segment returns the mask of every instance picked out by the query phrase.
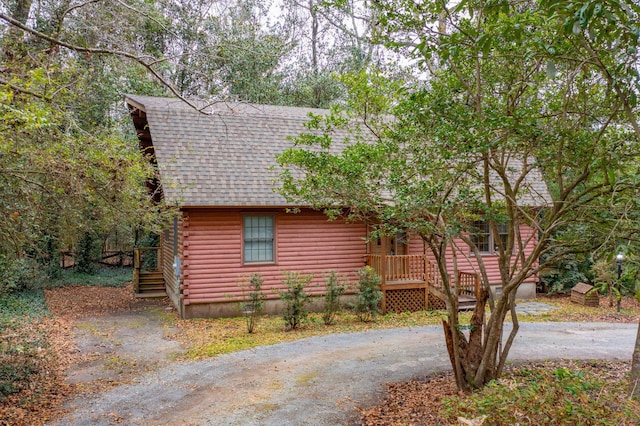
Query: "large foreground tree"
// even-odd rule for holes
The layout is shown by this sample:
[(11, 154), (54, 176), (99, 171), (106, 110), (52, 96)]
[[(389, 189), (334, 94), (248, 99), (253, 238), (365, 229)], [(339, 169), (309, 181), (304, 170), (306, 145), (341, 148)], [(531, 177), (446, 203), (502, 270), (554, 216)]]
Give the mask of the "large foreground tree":
[[(428, 80), (419, 87), (390, 82), (374, 71), (344, 78), (352, 96), (343, 109), (334, 109), (328, 117), (315, 117), (309, 124), (310, 131), (296, 139), (297, 146), (278, 158), (284, 168), (281, 193), (296, 202), (326, 209), (330, 215), (346, 214), (352, 219), (382, 223), (382, 233), (406, 230), (420, 236), (434, 258), (447, 300), (448, 318), (443, 328), (459, 389), (477, 388), (500, 376), (519, 326), (514, 303), (519, 286), (564, 255), (596, 248), (601, 242), (579, 228), (604, 209), (617, 210), (622, 196), (636, 195), (639, 176), (636, 89), (633, 78), (633, 51), (622, 54), (609, 52), (604, 30), (589, 31), (589, 19), (595, 11), (569, 15), (566, 9), (550, 9), (537, 2), (496, 2), (468, 1), (451, 6), (438, 2), (393, 1), (382, 4), (387, 44), (414, 53)], [(473, 259), (483, 283), (467, 335), (461, 331), (455, 291), (458, 265)], [(497, 254), (502, 292), (494, 300), (489, 290), (490, 281), (481, 251), (487, 235), (492, 235), (490, 250)], [(336, 128), (349, 128), (353, 134), (346, 140), (333, 141)], [(514, 326), (503, 339), (504, 321), (509, 315)], [(612, 23), (616, 16), (599, 9)], [(552, 197), (542, 188), (545, 180)]]

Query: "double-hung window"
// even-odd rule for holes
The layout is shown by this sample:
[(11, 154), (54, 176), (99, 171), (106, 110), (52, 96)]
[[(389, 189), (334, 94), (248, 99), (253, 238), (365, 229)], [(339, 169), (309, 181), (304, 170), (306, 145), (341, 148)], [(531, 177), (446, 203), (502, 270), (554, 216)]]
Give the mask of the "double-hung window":
[(497, 238), (500, 240), (505, 248), (508, 240), (508, 227), (506, 223), (497, 223), (498, 233), (496, 237), (492, 231), (489, 222), (481, 221), (477, 221), (473, 223), (470, 236), (472, 241), (475, 245), (480, 253), (485, 254), (492, 254), (496, 252), (498, 248)]
[(273, 215), (245, 215), (243, 218), (243, 258), (245, 263), (271, 263), (275, 262), (274, 237), (274, 224), (275, 220)]

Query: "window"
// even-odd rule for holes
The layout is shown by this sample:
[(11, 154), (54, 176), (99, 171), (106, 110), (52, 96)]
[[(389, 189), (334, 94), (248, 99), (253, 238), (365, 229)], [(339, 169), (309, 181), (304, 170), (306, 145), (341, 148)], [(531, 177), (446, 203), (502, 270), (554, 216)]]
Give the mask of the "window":
[[(497, 245), (495, 236), (491, 231), (489, 223), (484, 221), (477, 221), (472, 224), (471, 239), (478, 249), (479, 253), (493, 253), (497, 251)], [(508, 237), (508, 227), (506, 223), (497, 223), (498, 235), (504, 247), (506, 247)]]
[(275, 262), (274, 251), (274, 216), (269, 215), (251, 216), (248, 215), (243, 217), (244, 258), (244, 262), (248, 263), (261, 262)]

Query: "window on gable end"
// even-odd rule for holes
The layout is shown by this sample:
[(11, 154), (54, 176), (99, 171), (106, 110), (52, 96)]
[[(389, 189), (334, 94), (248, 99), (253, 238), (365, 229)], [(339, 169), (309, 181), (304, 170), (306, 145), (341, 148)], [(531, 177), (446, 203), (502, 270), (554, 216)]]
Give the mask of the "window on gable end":
[(275, 240), (274, 235), (275, 221), (273, 215), (247, 215), (243, 217), (243, 259), (245, 263), (271, 263), (275, 262), (275, 251), (274, 246)]

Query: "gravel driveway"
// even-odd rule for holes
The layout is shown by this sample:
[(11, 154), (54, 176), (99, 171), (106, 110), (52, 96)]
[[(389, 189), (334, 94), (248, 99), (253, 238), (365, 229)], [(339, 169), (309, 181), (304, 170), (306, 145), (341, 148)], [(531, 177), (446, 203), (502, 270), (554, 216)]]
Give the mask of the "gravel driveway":
[[(421, 327), (321, 336), (234, 353), (196, 362), (174, 362), (148, 373), (129, 385), (123, 385), (89, 399), (82, 397), (71, 402), (69, 415), (55, 423), (61, 425), (107, 425), (115, 423), (134, 425), (340, 425), (356, 424), (358, 416), (356, 407), (373, 405), (383, 394), (385, 383), (416, 379), (450, 369), (441, 326)], [(589, 323), (523, 323), (510, 354), (510, 360), (579, 359), (631, 359), (638, 325), (632, 324)]]

